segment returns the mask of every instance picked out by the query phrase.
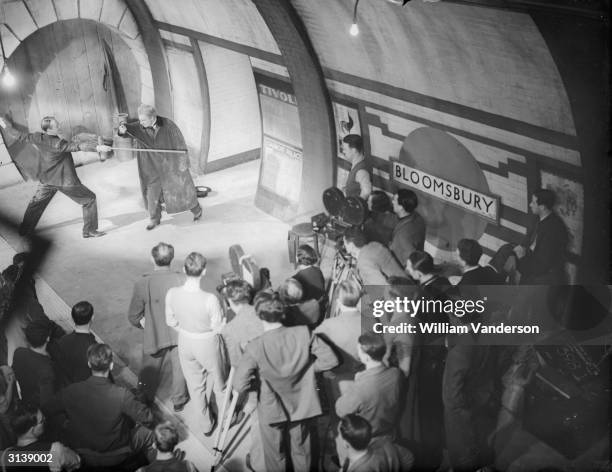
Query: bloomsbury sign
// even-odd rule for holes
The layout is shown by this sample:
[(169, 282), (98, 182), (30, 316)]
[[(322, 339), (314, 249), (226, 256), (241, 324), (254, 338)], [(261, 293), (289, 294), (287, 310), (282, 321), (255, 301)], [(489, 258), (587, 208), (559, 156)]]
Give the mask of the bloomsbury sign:
[(499, 215), (499, 197), (482, 193), (455, 183), (443, 179), (406, 165), (397, 161), (391, 161), (391, 172), (392, 180), (401, 185), (407, 186), (442, 200), (460, 207), (465, 210), (475, 213), (487, 219), (497, 223)]

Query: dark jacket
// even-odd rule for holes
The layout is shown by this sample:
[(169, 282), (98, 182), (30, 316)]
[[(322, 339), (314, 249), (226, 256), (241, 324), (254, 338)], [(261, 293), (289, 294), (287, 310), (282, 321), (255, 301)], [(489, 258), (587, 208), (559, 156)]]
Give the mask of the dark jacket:
[(392, 239), (389, 247), (402, 266), (405, 267), (407, 260), (411, 253), (417, 250), (423, 250), (424, 246), (426, 231), (426, 224), (424, 219), (418, 212), (414, 211), (410, 215), (400, 219), (394, 229), (392, 235)]
[(86, 380), (92, 374), (87, 362), (87, 350), (91, 345), (97, 343), (94, 335), (90, 333), (81, 333), (73, 332), (64, 336), (58, 340), (56, 349), (58, 366), (66, 380), (70, 383), (78, 382)]
[(325, 296), (325, 279), (319, 267), (313, 266), (309, 266), (299, 271), (292, 277), (301, 283), (303, 291), (302, 300), (308, 300), (312, 299), (319, 300)]
[(55, 363), (49, 356), (45, 356), (27, 348), (20, 347), (15, 350), (12, 367), (21, 390), (22, 402), (40, 406), (51, 398), (59, 387), (59, 382)]
[(69, 445), (74, 448), (85, 448), (99, 452), (105, 452), (115, 450), (130, 444), (130, 436), (133, 422), (148, 425), (152, 423), (154, 419), (151, 409), (136, 399), (132, 393), (124, 387), (114, 384), (107, 378), (91, 376), (87, 380), (70, 385), (61, 390), (42, 410), (48, 415), (65, 413), (69, 422), (68, 429)]
[[(527, 234), (521, 245), (528, 249), (525, 257), (519, 260), (518, 267), (521, 277), (521, 284), (548, 284), (561, 283), (565, 282), (564, 268), (568, 243), (568, 234), (566, 226), (560, 217), (554, 212), (542, 220), (538, 221)], [(535, 243), (534, 249), (529, 248)]]
[(363, 223), (363, 230), (369, 242), (375, 241), (387, 246), (389, 245), (392, 239), (394, 230), (398, 222), (398, 218), (394, 213), (388, 212), (382, 213), (372, 212), (367, 220)]
[[(137, 159), (143, 199), (146, 203), (146, 189), (152, 182), (160, 182), (162, 188), (163, 198), (168, 213), (176, 213), (189, 210), (198, 204), (195, 187), (189, 169), (188, 153), (182, 154), (144, 151), (138, 153)], [(183, 136), (176, 124), (167, 118), (158, 116), (156, 123), (158, 127), (156, 131), (145, 130), (138, 122), (126, 124), (127, 134), (135, 138), (139, 149), (148, 149), (188, 150)]]
[(271, 424), (298, 421), (318, 416), (322, 413), (320, 401), (316, 387), (315, 372), (328, 370), (337, 366), (339, 361), (330, 347), (322, 340), (309, 332), (308, 328), (304, 326), (280, 327), (266, 332), (248, 344), (235, 374), (234, 387), (240, 392), (248, 390), (253, 376), (258, 376), (261, 384), (258, 404), (259, 420)]
[(77, 175), (71, 153), (83, 150), (79, 144), (69, 142), (57, 136), (54, 136), (39, 132), (31, 133), (22, 133), (9, 126), (4, 131), (17, 142), (31, 144), (37, 148), (40, 154), (39, 169), (37, 178), (40, 183), (55, 186), (73, 186), (81, 183)]
[(134, 326), (141, 329), (140, 319), (145, 318), (143, 350), (145, 354), (154, 354), (165, 348), (177, 345), (177, 331), (167, 325), (165, 315), (165, 300), (167, 292), (170, 288), (182, 285), (184, 281), (184, 275), (171, 270), (167, 266), (143, 275), (135, 284), (128, 312), (128, 320)]
[(464, 285), (478, 286), (479, 285), (500, 285), (504, 284), (502, 276), (495, 271), (492, 267), (486, 266), (485, 267), (479, 266), (478, 268), (465, 272), (458, 284), (459, 286)]

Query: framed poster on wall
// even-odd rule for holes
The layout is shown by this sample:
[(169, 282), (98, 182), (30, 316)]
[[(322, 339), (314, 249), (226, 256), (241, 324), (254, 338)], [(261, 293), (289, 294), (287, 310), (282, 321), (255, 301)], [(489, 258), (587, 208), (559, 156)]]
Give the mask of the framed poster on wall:
[(541, 184), (542, 188), (547, 188), (555, 192), (557, 199), (556, 210), (565, 223), (569, 232), (570, 240), (568, 249), (572, 254), (581, 255), (582, 239), (582, 227), (584, 215), (584, 191), (582, 185), (577, 182), (545, 171), (541, 171)]
[(298, 149), (268, 136), (264, 136), (263, 141), (262, 166), (261, 168), (259, 185), (267, 190), (292, 202), (298, 202), (301, 188), (302, 152)]
[(361, 125), (358, 110), (356, 106), (341, 103), (337, 101), (332, 101), (337, 140), (337, 180), (336, 184), (340, 189), (344, 186), (351, 166), (350, 162), (346, 160), (342, 154), (341, 144), (344, 137), (349, 134), (357, 134), (361, 135)]

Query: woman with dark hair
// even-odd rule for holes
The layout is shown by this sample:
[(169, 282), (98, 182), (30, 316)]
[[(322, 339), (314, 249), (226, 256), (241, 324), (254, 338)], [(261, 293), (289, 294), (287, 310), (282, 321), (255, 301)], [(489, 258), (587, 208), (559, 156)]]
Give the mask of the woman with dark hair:
[(320, 301), (324, 298), (326, 293), (325, 288), (325, 280), (321, 270), (316, 265), (318, 261), (318, 257), (314, 249), (308, 245), (300, 245), (297, 250), (296, 257), (298, 264), (298, 271), (291, 277), (296, 280), (301, 284), (303, 292), (302, 297), (302, 301), (313, 299)]
[(385, 191), (375, 190), (370, 195), (367, 202), (370, 213), (367, 220), (363, 223), (363, 230), (369, 242), (375, 241), (388, 246), (392, 238), (392, 234), (398, 220), (393, 211), (391, 200)]

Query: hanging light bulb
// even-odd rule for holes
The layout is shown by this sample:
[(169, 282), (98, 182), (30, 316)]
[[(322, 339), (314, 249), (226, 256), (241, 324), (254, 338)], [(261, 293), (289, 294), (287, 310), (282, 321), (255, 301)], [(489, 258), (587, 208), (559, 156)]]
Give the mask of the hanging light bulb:
[(353, 15), (353, 19), (352, 24), (349, 30), (350, 35), (355, 36), (359, 35), (359, 28), (357, 22), (357, 10), (359, 2), (359, 0), (355, 0), (354, 10)]
[(2, 84), (6, 87), (12, 87), (16, 84), (16, 80), (14, 76), (10, 71), (8, 67), (4, 67), (4, 72), (2, 75)]

